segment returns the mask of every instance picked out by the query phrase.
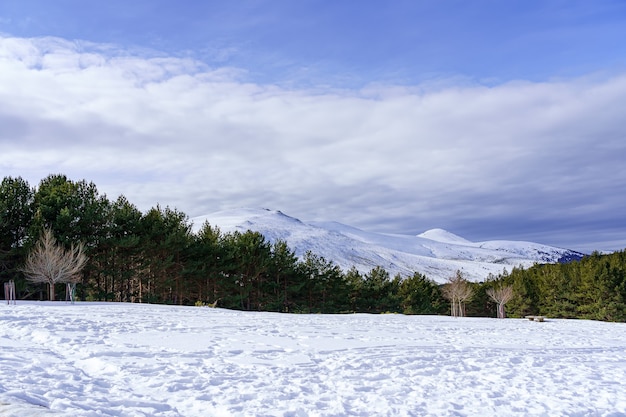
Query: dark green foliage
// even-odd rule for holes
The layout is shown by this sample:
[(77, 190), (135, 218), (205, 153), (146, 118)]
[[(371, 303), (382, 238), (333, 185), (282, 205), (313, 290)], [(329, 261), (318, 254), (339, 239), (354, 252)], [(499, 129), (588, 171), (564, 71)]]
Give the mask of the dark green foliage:
[(204, 304), (212, 304), (218, 302), (223, 295), (221, 292), (223, 287), (224, 275), (224, 263), (226, 259), (222, 242), (223, 237), (217, 227), (212, 227), (209, 223), (205, 223), (196, 235), (191, 235), (188, 252), (188, 261), (185, 266), (184, 275), (184, 279), (190, 282), (188, 290), (189, 298)]
[(247, 231), (243, 233), (235, 232), (228, 239), (231, 263), (229, 277), (234, 290), (232, 295), (237, 300), (238, 308), (245, 310), (260, 310), (264, 309), (265, 300), (263, 288), (268, 278), (267, 273), (270, 266), (271, 246), (259, 232)]
[(539, 283), (537, 279), (525, 279), (524, 268), (514, 268), (511, 275), (505, 273), (501, 276), (501, 280), (505, 283), (513, 286), (514, 298), (506, 305), (510, 315), (513, 316), (523, 317), (527, 315), (540, 315), (540, 308), (541, 296), (539, 287)]
[(69, 245), (73, 242), (82, 241), (88, 248), (96, 246), (104, 231), (106, 224), (108, 206), (109, 202), (104, 196), (100, 196), (95, 185), (84, 181), (73, 182), (63, 175), (51, 175), (41, 181), (34, 196), (34, 221), (32, 225), (31, 237), (39, 235), (44, 227), (50, 227), (61, 244)]
[(94, 291), (94, 297), (100, 300), (106, 300), (128, 302), (137, 301), (139, 297), (136, 287), (136, 269), (140, 265), (142, 250), (142, 235), (140, 227), (142, 216), (141, 212), (124, 197), (120, 196), (110, 207), (108, 215), (108, 225), (107, 238), (100, 247), (98, 259), (101, 263), (100, 268), (101, 273), (96, 279)]
[(33, 206), (34, 192), (26, 181), (19, 177), (17, 178), (5, 177), (0, 184), (0, 247), (3, 251), (18, 247), (23, 244), (27, 236), (27, 232), (32, 222), (33, 216)]
[[(5, 177), (0, 185), (0, 282), (4, 282), (21, 277), (19, 267), (24, 258), (24, 244), (28, 236), (28, 231), (31, 226), (33, 218), (33, 204), (34, 192), (26, 181), (19, 177), (17, 178)], [(18, 293), (26, 287), (18, 280)]]
[(503, 274), (498, 279), (513, 286), (515, 295), (507, 307), (510, 316), (521, 317), (528, 315), (541, 315), (558, 318), (578, 318), (626, 322), (626, 252), (620, 251), (612, 254), (602, 255), (595, 253), (580, 260), (566, 264), (536, 265), (528, 269), (516, 268), (509, 274)]
[(44, 228), (50, 228), (60, 244), (68, 248), (73, 244), (84, 244), (89, 261), (83, 271), (83, 278), (78, 287), (78, 296), (84, 298), (89, 291), (92, 281), (97, 281), (102, 273), (100, 268), (101, 264), (102, 245), (106, 244), (108, 215), (110, 203), (105, 196), (100, 196), (95, 185), (84, 181), (75, 182), (60, 174), (54, 174), (47, 177), (41, 181), (34, 195), (33, 208), (34, 217), (29, 230), (29, 235), (26, 245), (28, 250), (41, 233)]
[(495, 305), (489, 297), (486, 292), (488, 285), (477, 283), (470, 283), (473, 291), (472, 297), (466, 305), (466, 313), (468, 316), (481, 317), (496, 317)]
[(266, 308), (266, 310), (273, 311), (289, 312), (293, 310), (298, 300), (304, 284), (298, 273), (298, 261), (295, 254), (284, 241), (279, 240), (273, 244), (271, 249), (272, 255), (269, 266), (268, 273), (269, 279), (266, 287), (270, 295)]
[[(175, 209), (156, 207), (142, 213), (122, 195), (114, 202), (99, 194), (95, 184), (82, 181), (74, 182), (63, 175), (49, 175), (33, 190), (22, 178), (5, 177), (0, 185), (0, 281), (15, 280), (18, 298), (42, 298), (46, 296), (43, 286), (26, 282), (19, 271), (30, 248), (44, 227), (50, 227), (60, 243), (68, 247), (73, 244), (84, 243), (89, 261), (77, 290), (81, 299), (110, 301), (153, 302), (191, 305), (198, 303), (236, 309), (302, 313), (334, 313), (345, 312), (425, 314), (449, 314), (451, 304), (443, 298), (441, 286), (419, 273), (403, 278), (399, 276), (392, 277), (382, 268), (377, 266), (364, 275), (354, 268), (344, 272), (332, 262), (309, 252), (300, 261), (284, 241), (268, 242), (260, 233), (249, 231), (224, 234), (207, 223), (197, 233), (193, 234), (187, 216)], [(474, 295), (465, 307), (469, 316), (496, 316), (496, 305), (487, 295), (487, 289), (500, 285), (512, 286), (515, 296), (506, 305), (507, 316), (514, 317), (532, 315), (617, 321), (626, 321), (626, 252), (618, 252), (610, 255), (593, 254), (573, 263), (550, 265), (536, 265), (528, 269), (516, 268), (510, 273), (487, 277), (484, 283), (470, 283)]]
[(439, 285), (425, 276), (416, 272), (412, 276), (405, 279), (400, 283), (399, 294), (399, 298), (401, 301), (402, 312), (406, 314), (445, 314), (449, 309), (449, 304), (442, 295), (441, 290)]
[(303, 283), (302, 288), (296, 302), (296, 310), (299, 312), (305, 312), (328, 313), (345, 311), (349, 290), (340, 268), (331, 261), (325, 259), (310, 252), (306, 252), (304, 261), (298, 265), (299, 276)]
[(187, 304), (193, 300), (188, 300), (186, 294), (186, 283), (182, 279), (191, 233), (191, 229), (186, 215), (176, 210), (168, 208), (162, 209), (158, 206), (149, 210), (140, 220), (139, 225), (140, 243), (143, 253), (140, 264), (141, 268), (138, 275), (139, 280), (138, 295), (140, 301), (153, 302), (163, 302), (177, 304)]
[(397, 313), (402, 311), (399, 295), (400, 282), (400, 278), (390, 279), (389, 273), (380, 267), (375, 267), (360, 280), (352, 282), (356, 283), (354, 302), (356, 311), (368, 313), (397, 312)]

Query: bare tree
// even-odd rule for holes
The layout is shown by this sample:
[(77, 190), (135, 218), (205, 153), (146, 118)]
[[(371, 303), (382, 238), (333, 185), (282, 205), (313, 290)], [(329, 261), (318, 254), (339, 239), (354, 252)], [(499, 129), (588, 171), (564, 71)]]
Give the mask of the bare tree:
[(84, 267), (87, 261), (87, 257), (84, 253), (84, 248), (82, 244), (76, 246), (72, 245), (70, 249), (66, 250), (60, 245), (56, 241), (51, 230), (46, 228), (41, 237), (29, 254), (22, 269), (28, 281), (35, 283), (46, 283), (49, 287), (49, 299), (54, 302), (55, 296), (54, 288), (56, 283), (77, 283), (80, 279), (80, 273)]
[(465, 303), (471, 299), (473, 295), (473, 289), (467, 280), (463, 276), (461, 272), (457, 270), (455, 277), (448, 279), (448, 283), (444, 285), (442, 290), (443, 296), (451, 302), (451, 315), (454, 317), (465, 317)]
[(487, 295), (497, 304), (497, 318), (505, 318), (505, 304), (513, 298), (514, 294), (513, 287), (511, 286), (499, 286), (494, 288), (490, 288), (486, 290)]

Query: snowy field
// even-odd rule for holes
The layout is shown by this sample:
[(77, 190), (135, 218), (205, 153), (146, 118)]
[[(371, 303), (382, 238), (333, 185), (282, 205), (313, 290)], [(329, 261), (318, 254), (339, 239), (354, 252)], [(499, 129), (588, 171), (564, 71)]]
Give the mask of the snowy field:
[(0, 416), (26, 417), (31, 416), (345, 416), (626, 416), (626, 325), (574, 320), (551, 320), (541, 323), (520, 319), (457, 318), (425, 316), (379, 315), (293, 315), (233, 311), (205, 308), (131, 304), (19, 302), (17, 306), (0, 305)]

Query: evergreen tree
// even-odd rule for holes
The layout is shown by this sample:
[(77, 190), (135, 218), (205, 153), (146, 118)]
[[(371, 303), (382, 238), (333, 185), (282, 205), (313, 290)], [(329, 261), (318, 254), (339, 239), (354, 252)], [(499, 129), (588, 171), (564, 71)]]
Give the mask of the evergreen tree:
[(266, 309), (273, 311), (292, 312), (297, 306), (298, 294), (305, 285), (305, 281), (298, 270), (298, 260), (293, 250), (290, 249), (285, 241), (279, 240), (272, 245), (272, 256), (268, 272), (269, 277), (267, 290), (269, 290), (271, 297)]
[(95, 247), (102, 236), (106, 223), (106, 214), (108, 206), (108, 201), (105, 196), (100, 196), (95, 185), (85, 181), (73, 182), (63, 175), (57, 174), (46, 177), (41, 181), (34, 195), (34, 220), (33, 225), (35, 229), (33, 235), (37, 237), (43, 228), (50, 227), (61, 244), (67, 245), (77, 241), (82, 241), (87, 248)]
[(109, 203), (105, 196), (100, 196), (95, 185), (85, 181), (73, 182), (64, 175), (54, 174), (43, 179), (35, 191), (33, 205), (34, 217), (29, 233), (31, 240), (27, 245), (31, 245), (46, 227), (51, 229), (59, 244), (67, 249), (77, 242), (83, 244), (89, 260), (83, 271), (79, 287), (79, 293), (84, 297), (89, 282), (102, 272), (99, 266), (100, 260), (100, 245), (106, 237), (106, 228), (107, 212)]
[(180, 211), (167, 207), (163, 209), (158, 206), (151, 209), (142, 217), (139, 225), (141, 240), (140, 246), (142, 252), (141, 271), (139, 275), (138, 297), (141, 302), (163, 302), (181, 304), (192, 302), (186, 298), (184, 284), (182, 277), (189, 245), (191, 241), (191, 229), (186, 215)]
[(401, 312), (400, 301), (398, 295), (400, 284), (400, 276), (391, 281), (389, 274), (384, 268), (377, 266), (364, 276), (363, 280), (360, 287), (360, 296), (357, 305), (357, 311), (370, 313), (393, 312)]
[(363, 282), (363, 277), (361, 273), (353, 266), (348, 271), (345, 275), (345, 282), (347, 287), (348, 295), (348, 306), (349, 311), (359, 311), (361, 307), (360, 301)]
[(340, 311), (345, 305), (345, 299), (348, 294), (347, 287), (341, 269), (331, 261), (326, 260), (325, 258), (308, 251), (305, 255), (304, 259), (300, 264), (300, 272), (304, 278), (305, 283), (303, 287), (304, 305), (302, 312), (313, 312), (328, 313)]
[(102, 244), (101, 251), (101, 265), (103, 280), (96, 278), (93, 296), (99, 300), (126, 301), (132, 302), (138, 300), (138, 274), (141, 264), (141, 233), (140, 229), (142, 216), (141, 212), (122, 195), (111, 205), (108, 215), (108, 228), (106, 242)]
[[(33, 206), (34, 192), (26, 181), (21, 178), (5, 177), (0, 184), (0, 282), (5, 282), (11, 279), (21, 278), (19, 267), (25, 256), (24, 247), (33, 219)], [(17, 279), (17, 290), (24, 289), (23, 280)]]
[(437, 283), (427, 278), (425, 275), (415, 272), (412, 276), (405, 279), (400, 283), (399, 294), (403, 314), (443, 314), (449, 307), (442, 295), (440, 287)]
[(248, 231), (244, 233), (236, 232), (231, 235), (230, 239), (230, 247), (233, 261), (229, 276), (234, 280), (235, 288), (237, 288), (237, 296), (239, 303), (239, 308), (243, 310), (259, 310), (263, 309), (266, 301), (263, 296), (263, 289), (267, 276), (267, 272), (271, 263), (271, 246), (259, 232)]
[[(410, 314), (438, 314), (448, 305), (441, 294), (449, 296), (452, 314), (493, 315), (495, 305), (489, 299), (490, 287), (512, 287), (515, 296), (506, 304), (510, 316), (539, 315), (617, 321), (626, 321), (626, 253), (618, 252), (607, 255), (595, 253), (577, 262), (514, 269), (497, 277), (488, 277), (486, 283), (469, 283), (456, 277), (442, 287), (419, 274), (403, 279), (396, 275), (392, 280), (383, 268), (377, 267), (362, 276), (354, 267), (344, 275), (340, 268), (322, 257), (308, 252), (300, 262), (285, 242), (268, 243), (261, 234), (252, 231), (222, 235), (218, 229), (206, 224), (197, 235), (192, 235), (186, 214), (174, 209), (155, 207), (143, 215), (122, 195), (114, 203), (99, 194), (96, 186), (83, 180), (74, 182), (59, 173), (44, 178), (34, 190), (21, 178), (5, 177), (0, 185), (0, 280), (15, 279), (20, 297), (33, 297), (32, 286), (25, 281), (19, 269), (44, 228), (52, 230), (60, 247), (69, 250), (72, 244), (83, 243), (88, 262), (82, 271), (79, 289), (83, 299), (156, 302), (192, 304), (197, 301), (212, 304), (219, 299), (220, 306), (250, 310), (313, 312), (361, 311), (368, 312), (401, 311)], [(454, 282), (459, 281), (459, 293), (452, 291)], [(468, 302), (467, 294), (474, 297)]]
[(192, 237), (192, 241), (189, 249), (189, 259), (186, 265), (185, 274), (186, 279), (190, 281), (190, 298), (204, 304), (217, 306), (224, 296), (223, 291), (224, 272), (226, 259), (223, 241), (223, 236), (218, 227), (213, 227), (206, 221), (197, 234)]

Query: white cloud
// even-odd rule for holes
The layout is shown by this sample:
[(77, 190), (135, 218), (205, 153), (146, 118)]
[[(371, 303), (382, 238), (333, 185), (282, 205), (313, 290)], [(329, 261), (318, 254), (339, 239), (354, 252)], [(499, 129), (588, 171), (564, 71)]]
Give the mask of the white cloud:
[(624, 206), (624, 185), (626, 181), (623, 160), (626, 155), (626, 129), (621, 112), (626, 105), (626, 75), (538, 83), (516, 82), (488, 87), (464, 82), (459, 85), (447, 84), (436, 88), (376, 86), (359, 91), (289, 89), (247, 82), (241, 69), (212, 69), (190, 59), (135, 55), (106, 46), (53, 39), (0, 38), (0, 141), (3, 173), (22, 176), (34, 184), (49, 173), (62, 172), (75, 178), (93, 181), (112, 198), (122, 193), (145, 210), (157, 203), (174, 206), (192, 216), (227, 207), (249, 205), (276, 208), (305, 219), (322, 218), (393, 231), (443, 226), (432, 222), (446, 222), (461, 227), (463, 219), (488, 222), (495, 218), (524, 220), (536, 216), (559, 218), (569, 212), (600, 218)]

